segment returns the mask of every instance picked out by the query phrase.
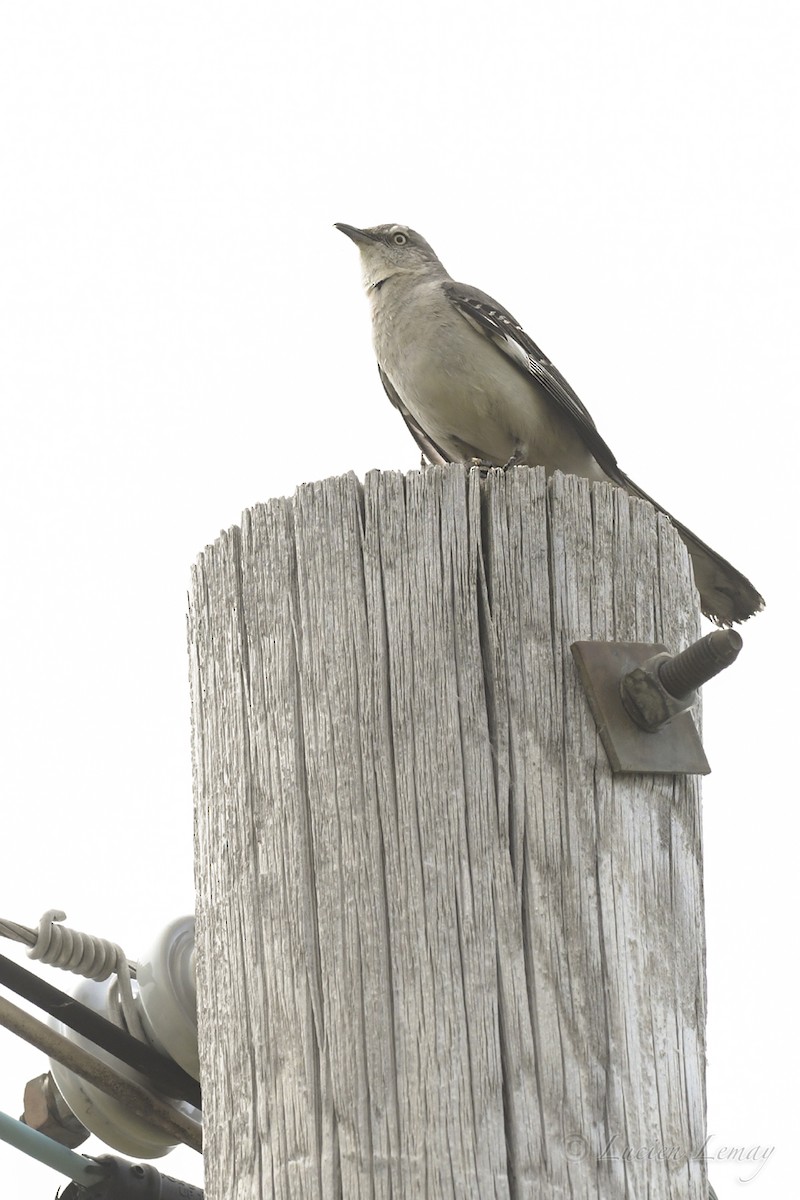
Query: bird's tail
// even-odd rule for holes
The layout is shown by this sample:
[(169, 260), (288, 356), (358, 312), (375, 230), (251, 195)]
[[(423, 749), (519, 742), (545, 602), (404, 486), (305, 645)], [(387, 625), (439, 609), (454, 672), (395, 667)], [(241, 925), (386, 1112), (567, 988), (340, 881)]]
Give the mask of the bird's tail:
[(719, 625), (726, 626), (744, 621), (764, 608), (764, 600), (749, 580), (720, 555), (699, 538), (620, 471), (620, 482), (630, 494), (647, 501), (668, 518), (677, 530), (686, 546), (692, 561), (695, 581), (700, 597), (702, 613)]

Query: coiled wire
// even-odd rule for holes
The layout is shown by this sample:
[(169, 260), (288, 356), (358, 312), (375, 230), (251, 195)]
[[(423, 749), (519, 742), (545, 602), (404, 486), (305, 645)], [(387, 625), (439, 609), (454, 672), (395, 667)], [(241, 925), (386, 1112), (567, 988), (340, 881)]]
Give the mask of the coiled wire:
[(27, 953), (30, 958), (74, 973), (101, 983), (115, 973), (117, 980), (109, 995), (109, 1016), (119, 1026), (141, 1041), (146, 1041), (138, 1009), (135, 1003), (131, 981), (135, 974), (135, 965), (129, 961), (120, 946), (106, 939), (73, 930), (58, 923), (66, 920), (66, 913), (54, 908), (45, 912), (34, 929), (0, 918), (0, 934), (30, 947)]

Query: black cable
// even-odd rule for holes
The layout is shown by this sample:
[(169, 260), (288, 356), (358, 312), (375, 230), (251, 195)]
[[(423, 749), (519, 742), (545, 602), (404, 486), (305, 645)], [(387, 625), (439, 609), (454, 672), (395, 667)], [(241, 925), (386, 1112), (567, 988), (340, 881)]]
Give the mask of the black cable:
[(135, 1163), (110, 1155), (102, 1155), (93, 1160), (106, 1169), (106, 1176), (95, 1184), (87, 1185), (72, 1183), (59, 1194), (58, 1200), (115, 1200), (203, 1200), (204, 1192), (201, 1188), (162, 1174), (150, 1164)]
[(185, 1100), (197, 1108), (201, 1108), (200, 1084), (172, 1060), (165, 1057), (148, 1044), (142, 1042), (64, 992), (54, 987), (18, 964), (0, 954), (0, 982), (89, 1040), (110, 1053), (145, 1076), (157, 1090), (172, 1098)]

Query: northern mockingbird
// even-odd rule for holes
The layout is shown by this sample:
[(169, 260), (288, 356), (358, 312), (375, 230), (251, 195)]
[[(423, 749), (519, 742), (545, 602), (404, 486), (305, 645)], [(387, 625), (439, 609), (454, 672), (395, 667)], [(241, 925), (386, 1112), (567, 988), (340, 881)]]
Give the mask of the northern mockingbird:
[(423, 237), (405, 225), (389, 224), (363, 229), (339, 222), (335, 227), (354, 241), (360, 250), (363, 282), (371, 304), (374, 346), (382, 384), (424, 455), (431, 463), (478, 462), (481, 466), (542, 465), (550, 475), (555, 469), (618, 485), (632, 495), (649, 501), (672, 521), (688, 548), (704, 614), (722, 626), (745, 620), (763, 607), (763, 599), (743, 575), (657, 504), (624, 473), (576, 393), (509, 312), (481, 290), (454, 281)]

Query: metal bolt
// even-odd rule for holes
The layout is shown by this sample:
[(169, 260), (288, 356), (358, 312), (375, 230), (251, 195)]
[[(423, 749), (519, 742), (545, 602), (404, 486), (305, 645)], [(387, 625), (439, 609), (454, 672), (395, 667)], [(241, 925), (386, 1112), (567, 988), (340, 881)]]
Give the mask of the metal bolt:
[(31, 1079), (24, 1087), (24, 1110), (21, 1120), (31, 1128), (37, 1130), (62, 1145), (73, 1149), (85, 1142), (90, 1136), (90, 1132), (71, 1111), (61, 1095), (50, 1073), (46, 1073)]
[(722, 671), (736, 659), (743, 645), (742, 637), (733, 629), (719, 629), (702, 638), (662, 664), (658, 671), (659, 678), (665, 689), (675, 698), (681, 698), (693, 691)]
[(696, 689), (730, 665), (738, 655), (743, 643), (740, 635), (731, 629), (714, 631), (673, 657), (664, 653), (656, 655), (623, 677), (620, 682), (620, 694), (626, 711), (639, 727), (650, 732), (655, 732), (669, 722), (674, 716), (691, 708), (697, 700)]

